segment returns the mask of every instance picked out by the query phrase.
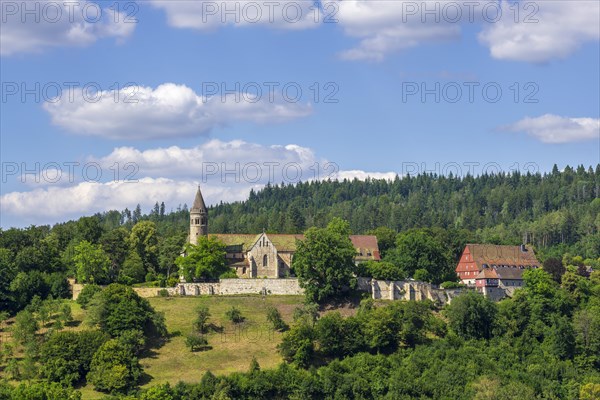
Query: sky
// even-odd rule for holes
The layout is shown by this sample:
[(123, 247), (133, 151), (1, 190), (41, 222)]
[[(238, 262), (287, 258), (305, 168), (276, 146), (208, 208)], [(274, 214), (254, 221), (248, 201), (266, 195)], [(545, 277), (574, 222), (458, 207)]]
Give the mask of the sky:
[(156, 202), (165, 202), (167, 211), (192, 202), (198, 184), (208, 204), (244, 200), (252, 188), (259, 189), (267, 183), (290, 183), (315, 179), (387, 178), (423, 172), (460, 175), (502, 172), (549, 172), (554, 164), (596, 166), (600, 161), (600, 1), (377, 1), (365, 0), (299, 1), (295, 0), (251, 1), (151, 0), (135, 1), (31, 0), (27, 2), (0, 0), (0, 166), (0, 225), (3, 229), (60, 222), (108, 210), (141, 207), (147, 213)]

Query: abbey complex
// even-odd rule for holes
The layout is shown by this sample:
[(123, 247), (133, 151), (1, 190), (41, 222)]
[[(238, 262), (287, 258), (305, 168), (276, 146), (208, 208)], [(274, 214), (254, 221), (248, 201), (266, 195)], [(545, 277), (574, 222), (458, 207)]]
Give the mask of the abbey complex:
[[(189, 243), (196, 244), (198, 236), (208, 236), (215, 237), (226, 245), (226, 258), (230, 266), (240, 278), (286, 278), (292, 276), (291, 267), (297, 241), (303, 240), (304, 236), (299, 234), (269, 234), (265, 233), (255, 234), (208, 234), (208, 212), (199, 186), (190, 213), (190, 222)], [(371, 260), (380, 261), (380, 255), (376, 235), (351, 235), (350, 238), (356, 250), (355, 262), (359, 263)]]

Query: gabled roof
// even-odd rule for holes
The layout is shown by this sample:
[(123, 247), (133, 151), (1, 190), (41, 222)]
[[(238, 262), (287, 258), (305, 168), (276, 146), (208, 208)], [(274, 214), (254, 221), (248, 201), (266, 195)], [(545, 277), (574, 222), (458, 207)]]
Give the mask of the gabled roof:
[(239, 246), (242, 252), (246, 252), (256, 241), (260, 235), (252, 234), (210, 234), (209, 237), (214, 237), (218, 239), (222, 242), (228, 247)]
[(195, 212), (199, 213), (206, 212), (207, 210), (202, 194), (200, 189), (200, 185), (198, 187), (194, 202), (191, 209), (190, 208), (190, 212)]
[(496, 272), (499, 277), (499, 279), (504, 280), (520, 280), (524, 279), (522, 277), (523, 273), (526, 269), (507, 267), (498, 267), (500, 268), (496, 268)]
[(267, 238), (273, 243), (278, 252), (294, 252), (296, 249), (296, 240), (304, 241), (304, 235), (298, 234), (266, 234)]
[[(362, 257), (357, 254), (357, 260), (365, 259), (366, 260), (380, 260), (380, 255), (376, 236), (372, 235), (351, 235), (350, 239), (358, 253), (363, 253)], [(209, 236), (218, 238), (229, 247), (236, 246), (240, 246), (241, 251), (246, 252), (259, 240), (262, 234), (211, 234)], [(301, 241), (304, 240), (304, 235), (298, 234), (265, 234), (269, 240), (273, 243), (278, 252), (295, 252), (297, 247), (297, 240)]]
[(495, 266), (539, 266), (540, 264), (535, 255), (531, 247), (526, 247), (524, 252), (520, 246), (493, 245), (487, 244), (467, 244), (466, 247), (473, 258), (473, 261), (477, 263), (479, 268), (483, 268), (484, 264), (490, 267)]
[(498, 279), (499, 277), (495, 270), (490, 268), (485, 268), (481, 270), (481, 271), (476, 277), (475, 279)]

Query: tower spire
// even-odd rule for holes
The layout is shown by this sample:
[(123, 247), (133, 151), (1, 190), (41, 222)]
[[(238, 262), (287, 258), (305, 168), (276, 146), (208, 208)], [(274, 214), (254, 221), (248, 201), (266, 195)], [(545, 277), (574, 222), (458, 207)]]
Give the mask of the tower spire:
[(199, 184), (197, 190), (195, 197), (194, 202), (190, 211), (190, 225), (189, 242), (192, 244), (196, 244), (199, 236), (208, 236), (208, 212), (201, 191)]

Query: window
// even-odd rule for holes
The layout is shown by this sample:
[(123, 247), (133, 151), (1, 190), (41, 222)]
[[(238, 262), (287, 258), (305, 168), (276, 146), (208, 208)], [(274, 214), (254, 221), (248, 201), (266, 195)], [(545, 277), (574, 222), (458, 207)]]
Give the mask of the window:
[(265, 254), (263, 257), (263, 267), (267, 267), (268, 265), (268, 256)]

